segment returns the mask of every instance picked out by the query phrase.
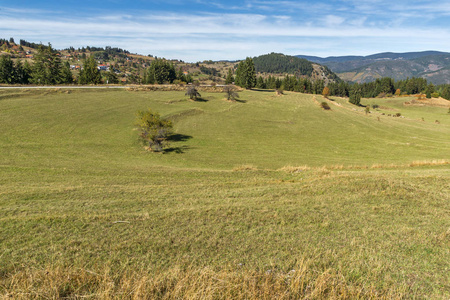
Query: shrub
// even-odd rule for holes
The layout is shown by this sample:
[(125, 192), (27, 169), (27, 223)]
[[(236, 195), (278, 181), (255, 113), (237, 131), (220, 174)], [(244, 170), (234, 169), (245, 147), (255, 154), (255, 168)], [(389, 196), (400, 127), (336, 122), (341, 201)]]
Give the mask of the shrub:
[(379, 108), (379, 105), (377, 104), (372, 104), (372, 108), (375, 109)]
[(431, 97), (434, 98), (439, 98), (439, 93), (435, 92), (433, 93), (431, 93)]
[(235, 88), (232, 86), (226, 85), (223, 90), (225, 92), (227, 99), (227, 100), (231, 100), (233, 101), (240, 97), (238, 93), (237, 93)]
[(326, 110), (331, 110), (331, 109), (327, 102), (323, 102), (320, 104), (323, 109)]
[(370, 106), (366, 106), (365, 108), (365, 112), (366, 114), (370, 113)]
[(172, 130), (173, 126), (171, 120), (163, 120), (157, 112), (153, 112), (150, 108), (148, 111), (140, 111), (137, 113), (136, 126), (139, 133), (139, 137), (145, 146), (146, 146), (152, 151), (157, 152), (161, 152), (168, 145), (167, 138), (172, 134)]
[(190, 85), (187, 90), (186, 94), (185, 94), (187, 97), (188, 95), (191, 100), (197, 100), (198, 97), (202, 97), (201, 96), (197, 89), (195, 85)]
[(400, 117), (401, 115), (401, 113), (396, 113), (395, 115), (396, 117)]

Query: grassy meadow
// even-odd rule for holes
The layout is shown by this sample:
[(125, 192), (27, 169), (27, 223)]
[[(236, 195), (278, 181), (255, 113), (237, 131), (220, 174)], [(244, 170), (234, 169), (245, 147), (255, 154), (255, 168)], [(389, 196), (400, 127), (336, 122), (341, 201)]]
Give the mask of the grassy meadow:
[[(448, 299), (450, 295), (450, 115), (447, 107), (403, 106), (411, 98), (363, 99), (363, 105), (379, 104), (379, 109), (372, 109), (370, 114), (340, 98), (324, 99), (319, 95), (292, 93), (278, 96), (269, 91), (244, 91), (237, 102), (226, 101), (224, 94), (203, 92), (201, 101), (189, 101), (182, 91), (134, 91), (118, 89), (69, 90), (65, 89), (39, 90), (0, 90), (0, 297), (16, 299), (143, 299)], [(165, 154), (147, 152), (139, 143), (133, 125), (137, 111), (150, 108), (173, 121), (176, 134)], [(318, 104), (327, 100), (332, 110), (322, 110)], [(403, 118), (386, 116), (400, 112)]]

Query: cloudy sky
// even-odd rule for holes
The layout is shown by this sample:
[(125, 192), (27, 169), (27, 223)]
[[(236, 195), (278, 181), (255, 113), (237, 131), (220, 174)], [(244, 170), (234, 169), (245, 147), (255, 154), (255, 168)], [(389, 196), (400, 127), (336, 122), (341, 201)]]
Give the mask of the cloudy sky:
[(51, 43), (56, 48), (91, 46), (108, 46), (124, 48), (134, 53), (155, 55), (159, 57), (174, 58), (192, 62), (210, 59), (214, 60), (227, 59), (232, 60), (274, 52), (296, 55), (334, 56), (345, 55), (366, 55), (382, 52), (403, 52), (433, 50), (450, 52), (450, 0), (429, 1), (381, 0), (282, 1), (262, 0), (233, 1), (209, 0), (135, 0), (131, 1), (113, 0), (24, 1), (20, 0), (9, 1), (0, 0), (0, 38), (24, 39), (31, 42)]

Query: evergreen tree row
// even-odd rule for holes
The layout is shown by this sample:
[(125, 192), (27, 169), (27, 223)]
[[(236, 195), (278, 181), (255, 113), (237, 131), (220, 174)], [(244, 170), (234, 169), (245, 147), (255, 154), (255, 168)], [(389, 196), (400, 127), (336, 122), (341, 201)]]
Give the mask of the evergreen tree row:
[(436, 87), (431, 83), (428, 84), (426, 79), (422, 78), (408, 78), (404, 80), (400, 80), (396, 81), (388, 77), (377, 79), (375, 81), (361, 84), (355, 83), (338, 82), (327, 84), (331, 95), (345, 97), (349, 97), (352, 91), (357, 91), (363, 98), (373, 98), (379, 96), (408, 94), (411, 95), (421, 93), (426, 94), (429, 99), (433, 93), (438, 93), (442, 95), (445, 88), (445, 86)]
[[(0, 58), (0, 83), (13, 84), (26, 84), (47, 85), (70, 84), (74, 83), (74, 78), (68, 62), (62, 62), (59, 54), (50, 44), (47, 46), (40, 45), (37, 49), (38, 50), (33, 59), (33, 63), (31, 66), (26, 60), (23, 64), (19, 59), (14, 63), (9, 55), (2, 55)], [(101, 77), (100, 72), (97, 67), (97, 63), (92, 55), (85, 60), (78, 79), (79, 84), (97, 84), (101, 83)], [(118, 83), (117, 76), (112, 72), (108, 72), (112, 74), (107, 74), (107, 78), (111, 79), (111, 83)]]

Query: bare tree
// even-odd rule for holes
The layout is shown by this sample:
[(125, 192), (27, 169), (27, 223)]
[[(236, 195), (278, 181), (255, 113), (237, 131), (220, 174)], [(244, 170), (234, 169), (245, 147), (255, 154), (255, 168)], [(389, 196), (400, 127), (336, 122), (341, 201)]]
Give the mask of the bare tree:
[(225, 93), (227, 97), (227, 100), (231, 100), (234, 101), (239, 98), (239, 96), (235, 88), (235, 87), (227, 85), (228, 86), (225, 86), (223, 90)]
[(190, 85), (187, 90), (187, 91), (185, 95), (190, 97), (191, 100), (197, 100), (197, 98), (201, 97), (200, 92), (199, 94), (198, 90), (197, 90), (195, 85)]

